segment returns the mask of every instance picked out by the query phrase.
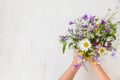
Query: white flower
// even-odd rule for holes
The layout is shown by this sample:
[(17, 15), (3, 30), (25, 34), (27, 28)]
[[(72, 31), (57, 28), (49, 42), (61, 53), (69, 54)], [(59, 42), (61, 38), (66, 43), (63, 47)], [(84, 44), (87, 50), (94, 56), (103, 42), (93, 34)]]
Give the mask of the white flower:
[(87, 50), (91, 48), (91, 44), (89, 40), (88, 39), (84, 39), (79, 42), (79, 46), (81, 50), (87, 52), (85, 51), (89, 51)]
[(98, 53), (101, 53), (99, 54), (104, 55), (106, 53), (106, 49), (104, 47), (100, 47), (98, 51)]

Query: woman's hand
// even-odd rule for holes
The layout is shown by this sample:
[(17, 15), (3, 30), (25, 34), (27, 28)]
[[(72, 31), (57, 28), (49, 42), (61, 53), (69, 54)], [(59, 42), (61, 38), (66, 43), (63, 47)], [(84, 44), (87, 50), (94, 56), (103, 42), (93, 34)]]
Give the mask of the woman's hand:
[[(78, 50), (76, 48), (74, 51), (74, 57), (72, 62), (68, 69), (67, 69), (59, 79), (60, 80), (73, 80), (74, 77), (76, 73), (79, 69), (82, 64), (82, 60), (80, 63), (78, 57), (77, 58), (78, 55)], [(76, 69), (75, 70), (75, 65), (77, 65), (78, 63), (79, 61), (79, 65), (78, 65)]]
[[(79, 52), (79, 50), (78, 49), (74, 49), (74, 57), (72, 63), (72, 64), (78, 71), (79, 68), (83, 63), (83, 61), (78, 58)], [(76, 68), (77, 66), (78, 68)]]
[(74, 49), (74, 55), (72, 63), (73, 65), (78, 64), (79, 61), (78, 56), (79, 52), (78, 54), (78, 49)]
[[(73, 80), (74, 77), (76, 73), (79, 69), (83, 63), (83, 61), (80, 61), (78, 58), (78, 53), (79, 55), (78, 50), (79, 49), (75, 49), (74, 52), (74, 57), (72, 63), (69, 67), (63, 74), (59, 79), (60, 80)], [(93, 61), (91, 59), (88, 61), (89, 63), (92, 67), (92, 68), (97, 76), (98, 78), (98, 80), (110, 80), (110, 79), (106, 73), (105, 72), (100, 65), (94, 64), (93, 65)], [(77, 69), (75, 69), (75, 65), (77, 65)], [(79, 64), (79, 65), (76, 64), (80, 63)]]
[(91, 60), (89, 61), (88, 61), (96, 75), (97, 75), (98, 79), (99, 80), (110, 80), (109, 76), (108, 76), (102, 68), (100, 64), (94, 64), (92, 60)]

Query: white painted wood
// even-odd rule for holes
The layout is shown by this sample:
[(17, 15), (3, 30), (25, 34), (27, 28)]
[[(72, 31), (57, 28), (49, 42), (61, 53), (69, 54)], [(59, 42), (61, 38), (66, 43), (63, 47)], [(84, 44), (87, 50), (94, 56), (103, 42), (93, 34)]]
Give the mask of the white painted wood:
[[(120, 6), (120, 1), (118, 0), (0, 0), (0, 80), (57, 80), (60, 75), (65, 71), (71, 62), (72, 60), (72, 50), (67, 50), (65, 54), (63, 56), (61, 49), (61, 45), (58, 40), (58, 36), (61, 34), (64, 34), (67, 28), (67, 23), (71, 20), (80, 16), (85, 13), (96, 15), (102, 17), (105, 15), (107, 9), (110, 8), (114, 10), (115, 10), (116, 6)], [(105, 70), (110, 75), (111, 79), (112, 80), (119, 80), (120, 78), (120, 58), (119, 56), (113, 59), (110, 58), (110, 56), (104, 56), (106, 57), (101, 58), (106, 61), (102, 63)], [(90, 71), (86, 72), (83, 67), (76, 75), (74, 80), (98, 80), (94, 77), (95, 73), (94, 75), (88, 66), (89, 70)], [(118, 16), (120, 20), (120, 15), (118, 15)], [(105, 59), (108, 58), (109, 57), (109, 59)]]

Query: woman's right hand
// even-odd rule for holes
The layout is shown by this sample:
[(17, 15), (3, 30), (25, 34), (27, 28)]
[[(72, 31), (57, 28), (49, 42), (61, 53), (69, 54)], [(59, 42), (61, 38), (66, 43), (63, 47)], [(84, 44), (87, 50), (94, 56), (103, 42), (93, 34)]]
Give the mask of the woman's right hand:
[(93, 64), (95, 63), (91, 60), (88, 61), (92, 68), (98, 78), (98, 80), (110, 80), (109, 76), (108, 76), (101, 66), (100, 64)]

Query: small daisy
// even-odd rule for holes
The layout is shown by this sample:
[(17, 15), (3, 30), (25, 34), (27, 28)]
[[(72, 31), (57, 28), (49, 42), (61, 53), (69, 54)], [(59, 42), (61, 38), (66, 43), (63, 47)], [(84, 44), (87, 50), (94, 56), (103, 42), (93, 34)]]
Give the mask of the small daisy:
[(104, 55), (106, 51), (107, 50), (103, 47), (100, 47), (98, 51), (100, 54)]
[(91, 48), (91, 44), (89, 40), (88, 39), (84, 39), (82, 40), (81, 40), (79, 44), (81, 44), (79, 46), (81, 50), (87, 52), (85, 51), (89, 51), (87, 50)]

